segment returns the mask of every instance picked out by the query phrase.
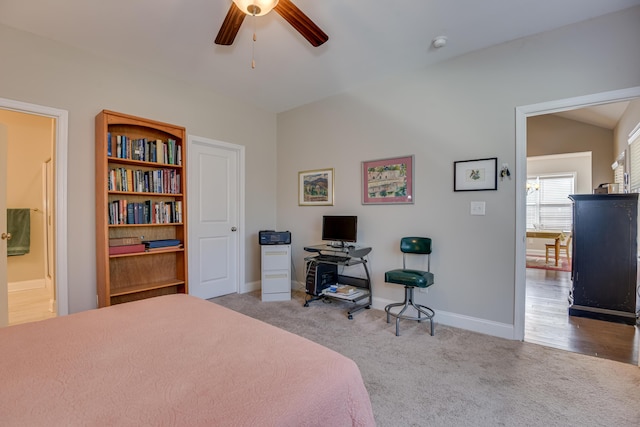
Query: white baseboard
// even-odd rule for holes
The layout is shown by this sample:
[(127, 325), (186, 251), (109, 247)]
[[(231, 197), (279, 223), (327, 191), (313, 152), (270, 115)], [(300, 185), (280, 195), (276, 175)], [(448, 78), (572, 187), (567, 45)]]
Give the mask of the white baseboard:
[[(442, 311), (434, 308), (435, 314), (434, 320), (436, 323), (436, 334), (437, 332), (437, 324), (441, 324), (471, 331), (507, 339), (514, 339), (514, 326), (510, 324), (506, 324), (449, 312)], [(373, 297), (373, 308), (383, 310), (387, 304), (398, 302), (380, 298)]]
[(14, 292), (27, 290), (40, 289), (46, 289), (46, 282), (44, 278), (41, 279), (27, 280), (28, 281), (10, 282), (8, 284), (8, 292)]
[(249, 282), (244, 284), (239, 291), (240, 294), (248, 293), (249, 292), (261, 290), (261, 282), (259, 281), (255, 281), (253, 282)]
[[(514, 330), (514, 325), (501, 323), (454, 313), (442, 311), (434, 308), (436, 314), (434, 319), (436, 323), (436, 334), (437, 332), (437, 323), (441, 324), (480, 333), (512, 340), (515, 339)], [(376, 297), (374, 296), (372, 300), (372, 307), (375, 309), (383, 310), (387, 304), (398, 302)], [(306, 288), (304, 284), (299, 282), (292, 282), (292, 289), (297, 290), (305, 291)]]

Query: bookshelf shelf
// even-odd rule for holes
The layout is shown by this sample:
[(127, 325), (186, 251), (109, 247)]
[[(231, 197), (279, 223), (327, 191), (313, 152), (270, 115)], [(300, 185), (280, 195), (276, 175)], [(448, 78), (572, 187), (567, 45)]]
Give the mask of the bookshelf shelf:
[(178, 165), (166, 163), (160, 163), (156, 162), (127, 159), (110, 156), (107, 156), (108, 162), (110, 163), (135, 166), (148, 167), (155, 168), (159, 167), (166, 168), (175, 168), (179, 169), (182, 168), (182, 165)]
[(109, 229), (110, 228), (123, 228), (144, 227), (153, 227), (180, 226), (180, 225), (184, 226), (185, 224), (181, 222), (179, 223), (163, 223), (141, 224), (108, 224)]
[(122, 191), (109, 190), (107, 194), (113, 195), (136, 196), (147, 196), (151, 195), (155, 196), (176, 197), (181, 197), (185, 196), (181, 193), (164, 193), (144, 192)]
[(184, 252), (184, 248), (173, 248), (169, 249), (157, 250), (152, 251), (138, 252), (123, 254), (117, 254), (108, 256), (111, 258), (117, 258), (137, 256), (151, 256), (162, 253)]
[[(172, 293), (188, 293), (187, 263), (186, 184), (186, 133), (183, 127), (106, 110), (96, 115), (96, 156), (95, 160), (96, 180), (96, 241), (98, 306), (102, 307)], [(110, 245), (116, 245), (115, 240), (132, 240), (139, 244), (144, 240), (178, 240), (182, 246), (119, 254), (109, 254)]]
[(168, 281), (164, 282), (160, 282), (124, 287), (115, 290), (111, 292), (112, 297), (117, 297), (125, 295), (129, 295), (147, 291), (168, 288), (176, 286), (184, 285), (184, 281)]

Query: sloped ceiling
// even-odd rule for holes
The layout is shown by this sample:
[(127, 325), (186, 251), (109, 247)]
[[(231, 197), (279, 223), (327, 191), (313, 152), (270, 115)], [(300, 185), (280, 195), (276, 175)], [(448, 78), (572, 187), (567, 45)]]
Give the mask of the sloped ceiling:
[[(295, 4), (329, 35), (328, 42), (315, 49), (275, 12), (256, 18), (246, 17), (233, 46), (215, 46), (213, 41), (231, 4), (231, 0), (28, 0), (0, 0), (0, 23), (45, 37), (115, 60), (133, 64), (171, 77), (198, 83), (270, 111), (281, 112), (392, 74), (421, 68), (469, 52), (639, 5), (640, 0), (389, 0), (292, 0)], [(435, 49), (430, 42), (439, 35), (447, 36), (447, 46)], [(252, 56), (256, 62), (256, 69), (251, 69)], [(251, 41), (255, 30), (257, 42)]]

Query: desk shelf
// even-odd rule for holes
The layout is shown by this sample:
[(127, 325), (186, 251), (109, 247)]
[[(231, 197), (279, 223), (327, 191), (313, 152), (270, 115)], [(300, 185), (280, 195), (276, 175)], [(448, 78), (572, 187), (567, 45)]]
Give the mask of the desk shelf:
[[(372, 297), (370, 277), (365, 256), (370, 252), (371, 248), (333, 248), (322, 245), (318, 246), (305, 247), (304, 250), (315, 254), (304, 258), (306, 265), (306, 295), (304, 307), (308, 307), (310, 302), (326, 299), (332, 299), (345, 302), (352, 305), (347, 314), (348, 319), (353, 319), (353, 314), (363, 309), (369, 309), (372, 304)], [(334, 284), (350, 285), (360, 289), (362, 293), (351, 298), (343, 295), (333, 295), (324, 291)], [(337, 273), (339, 267), (355, 266), (362, 265), (365, 272), (366, 278), (349, 276)], [(334, 258), (326, 258), (322, 255), (330, 255)], [(355, 257), (348, 254), (352, 253), (360, 255)]]

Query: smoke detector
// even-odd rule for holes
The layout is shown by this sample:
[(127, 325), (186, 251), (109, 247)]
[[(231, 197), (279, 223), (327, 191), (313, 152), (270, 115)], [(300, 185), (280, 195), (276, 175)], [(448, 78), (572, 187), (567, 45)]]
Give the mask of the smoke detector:
[(432, 46), (437, 49), (441, 48), (445, 46), (447, 42), (447, 37), (443, 36), (436, 36), (432, 41)]

